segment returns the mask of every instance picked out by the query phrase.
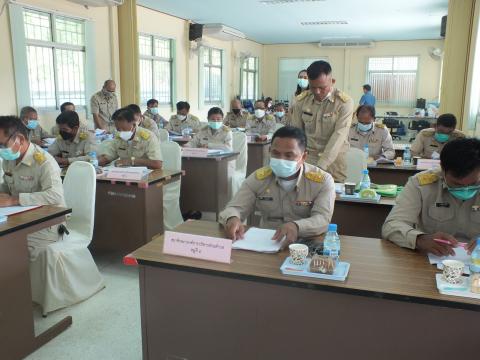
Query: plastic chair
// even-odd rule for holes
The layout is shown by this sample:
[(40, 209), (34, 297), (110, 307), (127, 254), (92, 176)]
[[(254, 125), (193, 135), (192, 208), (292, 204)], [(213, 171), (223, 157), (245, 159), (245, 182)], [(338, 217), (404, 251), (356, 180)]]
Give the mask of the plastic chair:
[[(183, 219), (180, 208), (179, 200), (180, 196), (181, 180), (165, 185), (163, 188), (163, 206), (164, 226), (165, 230), (171, 230), (183, 223)], [(161, 142), (160, 146), (163, 157), (163, 168), (171, 170), (181, 171), (181, 147), (175, 142), (171, 141)]]
[(363, 174), (363, 170), (367, 168), (367, 161), (365, 153), (361, 150), (356, 148), (350, 148), (346, 154), (346, 170), (347, 174), (345, 182), (351, 182), (357, 184), (361, 181)]
[(239, 154), (235, 162), (235, 169), (230, 179), (230, 199), (234, 196), (239, 189), (244, 180), (245, 180), (247, 168), (248, 152), (247, 138), (244, 132), (233, 132), (233, 151), (239, 153)]
[(169, 135), (168, 131), (162, 128), (160, 128), (159, 131), (159, 141), (161, 142), (165, 142), (169, 140)]
[(73, 163), (68, 169), (64, 181), (64, 190), (66, 206), (72, 209), (72, 213), (65, 223), (70, 235), (64, 234), (62, 239), (49, 245), (30, 265), (30, 269), (33, 301), (42, 305), (43, 314), (78, 303), (90, 297), (105, 287), (103, 280), (88, 248), (93, 235), (95, 208), (96, 180), (96, 173), (94, 167), (87, 162), (79, 161)]

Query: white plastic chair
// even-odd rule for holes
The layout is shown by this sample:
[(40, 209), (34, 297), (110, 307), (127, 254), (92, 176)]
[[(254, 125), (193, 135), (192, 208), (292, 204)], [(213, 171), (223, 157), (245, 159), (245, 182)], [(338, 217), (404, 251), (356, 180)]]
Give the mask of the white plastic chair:
[(94, 167), (87, 162), (79, 161), (73, 163), (68, 169), (63, 183), (66, 206), (72, 209), (72, 213), (65, 223), (70, 235), (64, 234), (63, 239), (49, 245), (30, 265), (30, 269), (33, 301), (40, 304), (43, 310), (43, 314), (78, 303), (90, 297), (106, 286), (88, 248), (93, 236), (96, 186), (96, 173)]
[[(165, 185), (163, 188), (163, 206), (164, 226), (165, 230), (171, 230), (183, 223), (183, 219), (180, 208), (179, 200), (180, 196), (181, 180)], [(166, 141), (160, 143), (161, 150), (163, 157), (163, 169), (181, 171), (181, 147), (176, 142)]]
[(345, 182), (351, 182), (357, 184), (360, 182), (363, 176), (363, 170), (367, 168), (367, 162), (364, 151), (356, 148), (350, 148), (346, 154), (346, 165), (347, 169), (346, 170), (347, 174)]
[(162, 128), (160, 128), (159, 131), (159, 141), (161, 142), (165, 142), (169, 140), (169, 135), (168, 131)]
[(230, 199), (234, 196), (239, 189), (244, 180), (245, 180), (247, 168), (248, 152), (247, 138), (244, 132), (233, 132), (233, 152), (240, 152), (235, 162), (235, 169), (231, 177), (230, 188), (231, 192)]

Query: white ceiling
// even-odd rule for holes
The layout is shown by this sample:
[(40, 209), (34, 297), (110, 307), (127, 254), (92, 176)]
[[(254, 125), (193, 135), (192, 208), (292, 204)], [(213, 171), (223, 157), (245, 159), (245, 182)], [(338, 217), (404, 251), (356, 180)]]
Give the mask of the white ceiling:
[[(447, 14), (448, 0), (307, 0), (272, 1), (276, 4), (265, 4), (260, 0), (137, 0), (138, 4), (169, 14), (198, 23), (222, 23), (241, 31), (250, 39), (263, 44), (317, 42), (321, 40), (372, 40), (376, 41), (393, 40), (439, 39), (441, 17)], [(316, 22), (319, 21), (345, 21), (349, 24), (331, 25), (301, 25), (302, 22)]]

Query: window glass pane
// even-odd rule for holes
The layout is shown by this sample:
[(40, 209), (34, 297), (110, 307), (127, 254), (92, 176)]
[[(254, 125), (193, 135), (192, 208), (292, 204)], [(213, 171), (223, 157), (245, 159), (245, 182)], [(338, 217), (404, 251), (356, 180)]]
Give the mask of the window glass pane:
[(53, 53), (51, 48), (28, 45), (27, 48), (27, 57), (29, 76), (31, 103), (33, 107), (56, 107), (55, 88), (55, 82), (53, 64)]
[(146, 36), (140, 35), (139, 38), (139, 54), (142, 55), (147, 56), (151, 56), (152, 54), (152, 37), (150, 36)]
[(84, 44), (84, 26), (83, 22), (70, 19), (62, 17), (56, 17), (55, 23), (56, 27), (56, 42), (63, 43), (72, 45), (83, 46)]
[(249, 63), (249, 69), (251, 70), (255, 70), (255, 58), (253, 57), (251, 57), (248, 59)]
[(208, 67), (204, 67), (204, 96), (205, 102), (210, 102), (210, 68)]
[(209, 64), (210, 62), (210, 49), (205, 49), (204, 52), (203, 58), (204, 64)]
[(383, 57), (376, 57), (374, 58), (370, 58), (369, 61), (369, 66), (368, 64), (369, 71), (377, 71), (392, 70), (393, 64), (393, 58)]
[(154, 86), (155, 90), (154, 97), (158, 100), (160, 104), (171, 104), (171, 73), (170, 69), (171, 63), (167, 61), (154, 61)]
[(154, 52), (155, 50), (154, 56), (161, 57), (161, 58), (170, 59), (170, 40), (160, 39), (154, 39)]
[(412, 70), (416, 71), (417, 69), (418, 58), (416, 57), (395, 57), (394, 60), (394, 70), (402, 71), (403, 70), (405, 71)]
[(213, 65), (221, 66), (221, 51), (219, 50), (213, 49), (211, 50), (212, 56), (211, 62), (212, 64)]
[(146, 103), (150, 99), (153, 97), (153, 89), (152, 60), (141, 59), (139, 60), (140, 68), (140, 95), (142, 103)]
[(242, 85), (241, 98), (244, 99), (248, 99), (247, 88), (247, 83), (248, 79), (247, 74), (244, 70), (242, 76)]
[(51, 41), (52, 39), (51, 33), (50, 16), (48, 13), (44, 13), (35, 11), (28, 10), (24, 10), (24, 21), (25, 35), (26, 39), (38, 40), (47, 41)]
[(84, 81), (85, 77), (84, 70), (84, 51), (79, 51), (60, 49), (56, 49), (56, 66), (57, 82), (58, 86), (57, 91), (60, 104), (66, 101), (70, 101), (77, 105), (85, 105), (85, 85)]
[(213, 102), (220, 102), (221, 100), (222, 87), (221, 74), (221, 69), (219, 68), (213, 68), (212, 66), (211, 71), (211, 84), (210, 101)]
[(248, 87), (247, 94), (249, 100), (250, 98), (252, 101), (255, 97), (255, 74), (254, 72), (250, 72), (249, 74), (248, 72)]

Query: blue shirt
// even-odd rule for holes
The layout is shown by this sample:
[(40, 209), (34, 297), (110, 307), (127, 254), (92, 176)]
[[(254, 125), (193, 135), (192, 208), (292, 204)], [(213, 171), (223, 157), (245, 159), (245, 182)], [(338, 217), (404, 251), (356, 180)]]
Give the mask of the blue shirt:
[(375, 101), (376, 103), (375, 97), (370, 93), (372, 92), (366, 92), (361, 98), (359, 104), (362, 105), (368, 105), (375, 106)]

